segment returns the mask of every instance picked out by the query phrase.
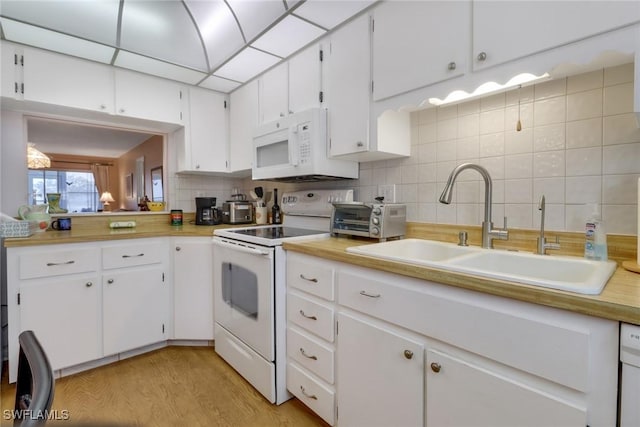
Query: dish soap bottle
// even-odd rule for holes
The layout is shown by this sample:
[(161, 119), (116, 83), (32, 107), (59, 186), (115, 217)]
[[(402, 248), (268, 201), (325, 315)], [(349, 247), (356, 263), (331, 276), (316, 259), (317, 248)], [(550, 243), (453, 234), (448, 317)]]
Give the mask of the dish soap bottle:
[(278, 190), (274, 188), (274, 202), (272, 208), (272, 224), (281, 224), (282, 222), (282, 217), (281, 210), (278, 204)]
[(608, 259), (607, 241), (603, 222), (599, 213), (598, 204), (590, 204), (592, 211), (587, 220), (585, 226), (585, 258), (592, 260), (605, 261)]

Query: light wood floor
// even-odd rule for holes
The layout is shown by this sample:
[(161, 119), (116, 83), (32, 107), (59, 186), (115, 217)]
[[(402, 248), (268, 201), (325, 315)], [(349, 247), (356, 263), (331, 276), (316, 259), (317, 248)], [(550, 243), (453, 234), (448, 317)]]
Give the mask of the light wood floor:
[[(86, 425), (117, 426), (291, 426), (299, 427), (328, 425), (294, 398), (277, 407), (266, 400), (209, 347), (182, 347), (174, 346), (158, 350), (95, 369), (56, 380), (55, 396), (52, 409), (59, 411), (68, 410), (70, 421), (61, 421), (51, 424), (62, 426)], [(4, 369), (0, 392), (1, 426), (12, 425), (2, 415), (6, 409), (12, 409), (15, 397), (15, 385), (10, 385)]]

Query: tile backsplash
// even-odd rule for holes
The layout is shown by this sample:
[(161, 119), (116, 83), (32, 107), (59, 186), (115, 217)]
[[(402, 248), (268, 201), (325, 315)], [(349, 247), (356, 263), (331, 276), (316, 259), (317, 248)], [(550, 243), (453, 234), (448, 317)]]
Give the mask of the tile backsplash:
[[(358, 200), (373, 200), (379, 184), (396, 184), (397, 201), (406, 203), (408, 207), (408, 220), (420, 222), (479, 225), (483, 218), (484, 184), (478, 172), (467, 170), (459, 176), (450, 206), (438, 203), (439, 196), (451, 171), (456, 165), (466, 162), (478, 163), (489, 171), (493, 181), (493, 222), (500, 227), (506, 215), (509, 227), (530, 229), (539, 227), (540, 214), (537, 208), (539, 197), (545, 194), (546, 204), (545, 227), (552, 230), (581, 231), (589, 211), (585, 204), (599, 202), (608, 233), (637, 235), (637, 182), (640, 175), (640, 134), (633, 111), (633, 63), (620, 66), (546, 82), (454, 105), (437, 107), (412, 113), (412, 154), (408, 158), (360, 164)], [(516, 131), (517, 120), (521, 121), (522, 131)]]

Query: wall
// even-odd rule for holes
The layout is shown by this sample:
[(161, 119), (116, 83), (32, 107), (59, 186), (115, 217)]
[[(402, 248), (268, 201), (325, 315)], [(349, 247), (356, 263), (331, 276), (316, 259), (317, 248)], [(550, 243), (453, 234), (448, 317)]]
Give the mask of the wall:
[[(155, 135), (121, 156), (117, 161), (117, 171), (119, 171), (119, 184), (116, 191), (112, 191), (112, 195), (116, 201), (115, 204), (121, 209), (138, 211), (138, 199), (147, 195), (151, 199), (151, 169), (163, 165), (163, 151), (164, 137), (160, 135)], [(136, 160), (140, 157), (144, 157), (144, 189), (143, 194), (137, 194), (135, 186), (136, 180)], [(133, 197), (129, 198), (126, 192), (125, 179), (128, 174), (133, 174)]]

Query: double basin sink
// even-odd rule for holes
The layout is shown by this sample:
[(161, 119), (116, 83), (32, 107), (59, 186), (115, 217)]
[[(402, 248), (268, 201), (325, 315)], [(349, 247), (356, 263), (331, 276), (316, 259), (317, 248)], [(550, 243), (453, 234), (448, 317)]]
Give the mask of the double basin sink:
[(450, 243), (418, 239), (405, 239), (347, 248), (348, 252), (371, 257), (396, 261), (490, 278), (579, 293), (595, 295), (600, 294), (617, 267), (614, 261), (593, 261), (577, 257), (561, 256), (545, 256), (529, 253), (494, 250), (468, 246), (460, 246)]

